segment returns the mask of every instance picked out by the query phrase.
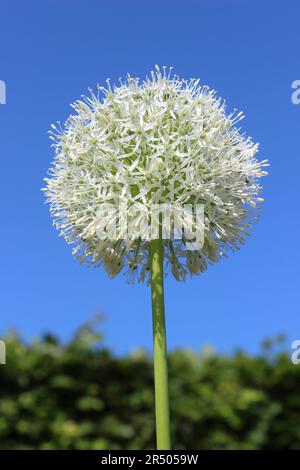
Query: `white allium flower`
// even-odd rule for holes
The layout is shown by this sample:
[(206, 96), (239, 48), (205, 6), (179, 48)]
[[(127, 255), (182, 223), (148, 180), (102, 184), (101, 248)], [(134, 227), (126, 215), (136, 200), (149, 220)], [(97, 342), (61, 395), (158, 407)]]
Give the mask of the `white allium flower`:
[[(76, 114), (70, 116), (64, 125), (52, 126), (51, 137), (55, 151), (55, 161), (45, 188), (55, 225), (68, 242), (74, 245), (73, 252), (82, 262), (86, 260), (91, 264), (104, 266), (111, 278), (124, 269), (130, 281), (149, 279), (149, 241), (137, 229), (143, 226), (146, 233), (148, 227), (144, 222), (153, 204), (204, 204), (204, 244), (201, 250), (192, 251), (186, 248), (186, 240), (164, 240), (165, 270), (171, 272), (177, 280), (184, 280), (187, 274), (196, 275), (206, 270), (208, 264), (216, 262), (230, 250), (235, 250), (239, 248), (257, 216), (261, 190), (258, 179), (267, 173), (262, 169), (268, 165), (266, 160), (260, 162), (255, 158), (259, 146), (234, 126), (243, 117), (242, 113), (226, 114), (224, 101), (217, 97), (215, 91), (200, 85), (198, 79), (182, 80), (164, 67), (162, 72), (157, 66), (155, 71), (144, 81), (128, 76), (126, 82), (113, 87), (108, 80), (106, 88), (99, 86), (96, 95), (90, 90), (90, 96), (77, 101), (72, 105)], [(131, 221), (131, 238), (100, 239), (97, 232), (99, 220), (99, 207), (107, 203), (116, 205), (139, 206), (141, 212)]]

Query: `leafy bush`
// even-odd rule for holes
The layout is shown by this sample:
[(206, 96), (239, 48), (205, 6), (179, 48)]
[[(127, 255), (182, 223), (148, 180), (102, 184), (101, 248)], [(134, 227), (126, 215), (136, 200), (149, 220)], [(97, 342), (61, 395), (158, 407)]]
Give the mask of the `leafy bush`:
[[(126, 357), (117, 357), (101, 346), (101, 336), (92, 325), (84, 325), (68, 344), (63, 344), (51, 335), (46, 335), (39, 341), (29, 344), (24, 343), (18, 335), (12, 333), (6, 334), (7, 364), (0, 366), (0, 449), (155, 449), (155, 428), (154, 417), (153, 374), (151, 358), (144, 352), (140, 351)], [(238, 351), (233, 357), (198, 354), (185, 350), (178, 350), (171, 353), (169, 357), (173, 447), (177, 449), (300, 449), (300, 367), (292, 364), (288, 355), (282, 352), (272, 353), (269, 347), (261, 357), (252, 357)]]

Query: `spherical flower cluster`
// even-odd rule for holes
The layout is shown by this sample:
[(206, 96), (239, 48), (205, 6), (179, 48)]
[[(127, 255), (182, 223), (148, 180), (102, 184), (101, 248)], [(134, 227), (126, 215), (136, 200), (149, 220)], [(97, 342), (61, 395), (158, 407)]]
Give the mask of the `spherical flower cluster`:
[[(264, 167), (268, 165), (266, 160), (259, 162), (256, 158), (258, 147), (236, 127), (236, 123), (243, 117), (242, 113), (226, 114), (224, 101), (217, 97), (215, 91), (200, 85), (198, 79), (182, 80), (170, 70), (157, 68), (144, 81), (128, 76), (125, 84), (121, 79), (118, 86), (111, 86), (108, 80), (106, 88), (99, 86), (96, 94), (90, 90), (90, 95), (72, 104), (75, 113), (69, 117), (64, 125), (53, 125), (50, 134), (55, 150), (55, 160), (47, 178), (45, 190), (55, 225), (68, 242), (73, 244), (73, 254), (81, 260), (97, 266), (103, 266), (111, 277), (123, 271), (127, 273), (129, 281), (149, 279), (149, 237), (141, 235), (140, 226), (147, 230), (147, 219), (153, 205), (170, 204), (179, 206), (200, 204), (204, 207), (203, 244), (201, 249), (192, 250), (188, 248), (185, 237), (164, 239), (165, 272), (170, 271), (177, 280), (184, 280), (187, 274), (196, 275), (206, 270), (208, 264), (216, 262), (230, 250), (236, 250), (243, 242), (258, 214), (261, 188), (257, 180), (266, 174)], [(130, 236), (100, 237), (96, 227), (101, 220), (99, 209), (105, 204), (124, 205), (128, 208), (139, 207), (139, 214), (129, 222)], [(118, 216), (110, 216), (110, 222)]]

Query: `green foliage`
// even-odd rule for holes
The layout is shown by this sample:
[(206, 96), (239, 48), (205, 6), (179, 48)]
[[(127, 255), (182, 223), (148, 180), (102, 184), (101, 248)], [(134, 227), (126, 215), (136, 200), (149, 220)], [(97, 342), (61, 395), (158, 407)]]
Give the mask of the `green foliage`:
[[(155, 430), (152, 362), (146, 353), (140, 351), (127, 357), (117, 357), (101, 346), (101, 338), (92, 325), (85, 325), (68, 344), (62, 344), (54, 337), (49, 334), (36, 343), (26, 344), (15, 334), (8, 334), (5, 339), (7, 351), (7, 364), (0, 366), (0, 449), (148, 449), (155, 448)], [(269, 341), (262, 357), (251, 357), (239, 351), (233, 357), (198, 354), (185, 350), (176, 350), (169, 355), (172, 430), (173, 447), (177, 449), (300, 449), (300, 367), (292, 364), (287, 354), (280, 352), (272, 353), (272, 345)]]

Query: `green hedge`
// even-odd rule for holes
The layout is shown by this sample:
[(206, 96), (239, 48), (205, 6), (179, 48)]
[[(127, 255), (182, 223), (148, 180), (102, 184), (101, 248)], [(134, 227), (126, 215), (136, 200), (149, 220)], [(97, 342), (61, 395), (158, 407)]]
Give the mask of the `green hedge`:
[[(0, 449), (155, 449), (153, 379), (152, 362), (146, 353), (141, 351), (126, 357), (117, 357), (101, 346), (101, 338), (92, 325), (85, 325), (68, 344), (63, 344), (49, 334), (36, 343), (26, 344), (15, 334), (8, 334), (5, 339), (7, 350), (7, 365), (0, 365)], [(259, 357), (252, 357), (239, 352), (231, 357), (208, 354), (198, 355), (185, 349), (171, 352), (169, 359), (172, 429), (173, 447), (177, 449), (300, 449), (300, 367), (292, 364), (288, 355), (282, 352), (273, 353), (269, 348)]]

